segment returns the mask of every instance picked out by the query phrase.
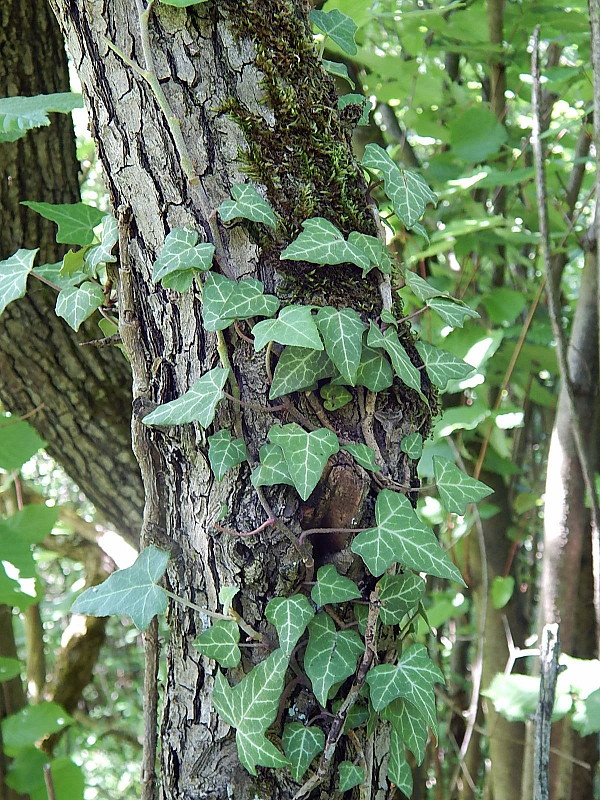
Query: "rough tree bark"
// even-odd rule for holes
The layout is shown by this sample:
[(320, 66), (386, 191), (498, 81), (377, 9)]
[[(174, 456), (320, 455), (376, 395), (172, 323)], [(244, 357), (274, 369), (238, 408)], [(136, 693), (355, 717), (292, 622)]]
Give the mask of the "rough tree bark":
[[(234, 470), (215, 484), (206, 461), (206, 433), (195, 425), (155, 430), (144, 428), (139, 420), (151, 403), (168, 401), (183, 394), (197, 378), (218, 363), (215, 336), (202, 330), (198, 293), (176, 294), (151, 283), (151, 265), (171, 228), (189, 226), (216, 245), (220, 270), (234, 277), (260, 277), (267, 290), (297, 301), (353, 307), (374, 317), (381, 307), (377, 279), (362, 281), (348, 264), (309, 272), (311, 268), (284, 271), (277, 255), (307, 217), (324, 215), (343, 230), (377, 231), (364, 184), (348, 145), (350, 133), (339, 120), (333, 84), (321, 69), (308, 25), (309, 3), (286, 0), (221, 0), (184, 11), (156, 4), (150, 20), (150, 43), (158, 77), (182, 132), (199, 184), (190, 186), (165, 117), (144, 79), (107, 45), (109, 40), (128, 58), (146, 68), (137, 15), (143, 3), (119, 0), (110, 4), (51, 0), (80, 74), (113, 205), (132, 220), (121, 228), (127, 235), (129, 266), (121, 285), (121, 325), (132, 363), (134, 387), (133, 439), (146, 490), (144, 540), (172, 550), (167, 582), (171, 591), (214, 609), (220, 585), (240, 586), (240, 611), (249, 623), (264, 629), (264, 604), (270, 596), (289, 593), (308, 575), (303, 560), (278, 529), (244, 540), (213, 528), (224, 502), (230, 510), (224, 525), (242, 532), (264, 523), (265, 513), (249, 484), (247, 466)], [(215, 669), (191, 647), (200, 627), (198, 615), (175, 604), (169, 611), (170, 636), (162, 727), (162, 798), (203, 800), (290, 799), (296, 788), (286, 770), (250, 777), (238, 763), (233, 734), (217, 719), (210, 701)], [(373, 500), (366, 474), (342, 456), (335, 456), (317, 489), (305, 504), (283, 487), (266, 492), (277, 515), (298, 533), (302, 519), (310, 526), (341, 527), (372, 520)], [(398, 448), (401, 436), (416, 430), (427, 431), (431, 413), (414, 394), (403, 394), (397, 386), (380, 401), (375, 427), (392, 476), (410, 486), (411, 466)], [(247, 177), (264, 186), (269, 200), (282, 220), (282, 234), (274, 241), (245, 223), (222, 228), (213, 213), (234, 183)], [(242, 400), (266, 405), (268, 384), (263, 355), (233, 334), (227, 339)], [(272, 423), (287, 417), (243, 409), (241, 421), (252, 460)], [(366, 748), (370, 798), (385, 798), (385, 736)], [(358, 402), (332, 417), (332, 426), (361, 441)], [(316, 561), (332, 558), (352, 569), (347, 549), (332, 537), (315, 554)], [(233, 412), (221, 403), (214, 428), (234, 427)], [(314, 412), (304, 396), (296, 399), (306, 416)], [(331, 796), (332, 785), (324, 785), (310, 797)]]

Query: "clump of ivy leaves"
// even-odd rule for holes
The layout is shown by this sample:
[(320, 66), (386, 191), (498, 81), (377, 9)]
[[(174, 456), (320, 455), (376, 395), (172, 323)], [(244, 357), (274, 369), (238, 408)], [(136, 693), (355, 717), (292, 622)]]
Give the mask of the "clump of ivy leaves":
[[(279, 646), (233, 686), (221, 670), (216, 673), (213, 702), (222, 719), (235, 729), (240, 762), (253, 775), (258, 767), (289, 768), (294, 779), (302, 782), (317, 755), (321, 758), (295, 797), (305, 796), (329, 773), (339, 740), (346, 735), (357, 756), (338, 765), (338, 789), (344, 792), (365, 781), (364, 760), (355, 729), (366, 725), (367, 736), (373, 733), (378, 716), (391, 723), (388, 779), (410, 797), (413, 779), (404, 748), (422, 763), (429, 730), (437, 732), (434, 685), (444, 679), (422, 644), (412, 641), (413, 621), (421, 613), (426, 574), (464, 583), (459, 571), (399, 488), (378, 491), (374, 527), (354, 532), (351, 548), (378, 581), (367, 599), (356, 584), (330, 564), (320, 567), (310, 592), (271, 598), (264, 615), (277, 631)], [(242, 320), (251, 321), (253, 346), (257, 352), (276, 344), (281, 348), (268, 397), (286, 404), (293, 393), (318, 387), (329, 411), (352, 401), (351, 388), (361, 386), (374, 393), (388, 390), (397, 379), (421, 395), (421, 375), (404, 349), (391, 308), (384, 308), (379, 320), (364, 321), (355, 309), (281, 304), (257, 279), (232, 280), (214, 269), (215, 247), (198, 241), (198, 232), (186, 229), (171, 230), (153, 267), (153, 282), (182, 293), (201, 282), (203, 326), (217, 335), (221, 365), (206, 372), (184, 395), (153, 410), (142, 420), (146, 425), (167, 426), (195, 423), (205, 428), (212, 426), (218, 404), (229, 397), (224, 390), (228, 380), (237, 392), (222, 331)], [(37, 250), (20, 250), (0, 265), (0, 309), (24, 294), (29, 274), (57, 289), (56, 311), (75, 331), (96, 309), (102, 309), (101, 327), (106, 336), (116, 333), (108, 274), (118, 236), (115, 218), (83, 203), (68, 205), (26, 202), (34, 210), (58, 224), (57, 241), (77, 246), (58, 264), (33, 267)], [(73, 606), (75, 612), (99, 616), (125, 613), (144, 631), (153, 617), (166, 611), (168, 597), (195, 608), (213, 622), (195, 640), (198, 650), (226, 670), (241, 664), (240, 629), (250, 639), (264, 639), (233, 609), (236, 587), (222, 587), (219, 597), (221, 611), (203, 609), (160, 586), (170, 555), (150, 545), (142, 551), (134, 564), (82, 593)], [(318, 483), (329, 458), (342, 448), (372, 474), (381, 469), (375, 450), (363, 442), (346, 441), (327, 427), (309, 429), (295, 422), (271, 427), (250, 478), (255, 487), (289, 484), (306, 501)], [(281, 252), (281, 259), (322, 265), (355, 264), (365, 275), (377, 269), (383, 278), (391, 272), (392, 261), (383, 240), (354, 231), (345, 237), (329, 220), (319, 217), (304, 220), (300, 234)], [(381, 177), (393, 211), (407, 228), (427, 236), (420, 222), (427, 204), (437, 199), (418, 173), (399, 168), (381, 146), (368, 144), (361, 164)], [(266, 734), (278, 715), (290, 658), (303, 650), (302, 666), (320, 708), (329, 711), (325, 727), (299, 719), (284, 724), (280, 750)], [(445, 459), (434, 457), (434, 473), (441, 502), (450, 513), (465, 514), (467, 507), (492, 491)], [(223, 223), (242, 218), (276, 230), (279, 219), (253, 183), (233, 185), (232, 196), (218, 208)], [(452, 328), (478, 314), (406, 269), (403, 280), (414, 296)], [(416, 344), (431, 381), (443, 392), (449, 381), (466, 378), (473, 370), (466, 362), (423, 341)], [(248, 459), (246, 442), (220, 429), (208, 437), (208, 458), (216, 480)], [(311, 13), (315, 25), (345, 51), (353, 53), (356, 25), (338, 10)], [(381, 627), (395, 626), (396, 660), (377, 664), (378, 638)], [(415, 432), (403, 438), (402, 449), (412, 460), (421, 457), (422, 437)], [(341, 626), (334, 606), (352, 603), (358, 629)], [(352, 677), (352, 684), (345, 696), (339, 696), (339, 688)]]

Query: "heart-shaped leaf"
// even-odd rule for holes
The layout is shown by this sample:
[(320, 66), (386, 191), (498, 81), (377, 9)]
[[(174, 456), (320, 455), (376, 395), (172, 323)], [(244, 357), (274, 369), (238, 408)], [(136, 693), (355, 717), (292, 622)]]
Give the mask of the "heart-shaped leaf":
[(181, 292), (187, 291), (190, 287), (196, 274), (201, 271), (209, 270), (212, 265), (215, 246), (210, 243), (203, 243), (196, 245), (198, 238), (198, 232), (185, 229), (174, 229), (166, 237), (160, 256), (154, 263), (152, 279), (153, 283), (161, 282), (163, 286)]
[(415, 432), (404, 437), (401, 442), (401, 450), (405, 453), (412, 459), (419, 459), (422, 453), (423, 440), (421, 434)]
[(247, 459), (247, 453), (245, 441), (239, 438), (233, 439), (229, 430), (221, 430), (208, 438), (209, 448), (208, 456), (211, 467), (216, 479), (220, 481), (227, 471), (240, 464)]
[(290, 476), (286, 461), (281, 447), (273, 444), (266, 444), (261, 447), (259, 452), (260, 464), (253, 471), (251, 475), (251, 481), (254, 487), (263, 486), (272, 486), (278, 484), (288, 485), (293, 486), (294, 484)]
[(350, 55), (357, 55), (358, 49), (355, 40), (355, 35), (358, 28), (353, 19), (335, 8), (334, 10), (327, 12), (316, 10), (311, 11), (310, 16), (311, 21), (322, 31), (328, 35), (344, 52)]
[(293, 650), (315, 613), (307, 599), (304, 595), (295, 595), (289, 598), (281, 597), (275, 597), (270, 600), (266, 607), (265, 613), (267, 618), (277, 629), (280, 646), (286, 656), (290, 656)]
[(350, 790), (364, 782), (365, 778), (365, 774), (363, 768), (348, 761), (342, 761), (339, 765), (338, 769), (339, 775), (339, 791), (343, 793)]
[(474, 368), (461, 359), (446, 351), (425, 342), (417, 342), (416, 347), (424, 362), (430, 379), (442, 391), (446, 389), (447, 385), (450, 380), (461, 380), (473, 374)]
[(22, 201), (21, 204), (30, 208), (41, 216), (54, 222), (58, 225), (56, 242), (84, 246), (90, 244), (94, 241), (94, 234), (93, 230), (102, 220), (106, 213), (92, 206), (80, 202), (73, 204), (54, 204), (32, 201)]
[(388, 328), (383, 334), (371, 321), (367, 341), (368, 346), (384, 349), (390, 357), (396, 375), (408, 386), (414, 389), (425, 402), (427, 402), (421, 390), (421, 375), (419, 371), (412, 363), (398, 337), (396, 330), (392, 327)]
[(322, 67), (328, 72), (333, 75), (345, 79), (352, 87), (353, 82), (349, 74), (347, 66), (340, 62), (336, 62), (325, 59), (322, 59)]
[(211, 424), (214, 418), (216, 406), (223, 396), (223, 388), (228, 378), (229, 370), (221, 367), (216, 367), (208, 372), (201, 378), (182, 396), (174, 400), (161, 405), (142, 419), (143, 423), (147, 425), (178, 425), (196, 421), (205, 428)]
[(376, 267), (385, 274), (391, 274), (392, 261), (387, 248), (383, 242), (378, 238), (354, 231), (349, 234), (348, 240), (351, 244), (355, 245), (365, 252), (370, 262), (368, 270), (363, 270), (363, 278), (372, 267)]
[(449, 460), (436, 456), (433, 459), (435, 479), (442, 503), (448, 511), (463, 515), (465, 515), (468, 503), (475, 503), (493, 493), (492, 489), (482, 482), (467, 475)]
[(341, 375), (351, 386), (355, 385), (357, 372), (361, 360), (363, 332), (367, 329), (355, 310), (347, 308), (339, 311), (332, 307), (324, 307), (319, 310), (316, 319), (317, 325), (321, 333), (327, 354), (339, 371)]
[(290, 763), (290, 771), (295, 781), (299, 782), (315, 756), (324, 749), (325, 739), (323, 731), (316, 726), (306, 727), (296, 721), (285, 725), (282, 741), (285, 753)]
[(67, 287), (60, 292), (57, 298), (55, 311), (58, 316), (64, 318), (71, 328), (77, 331), (82, 323), (103, 304), (105, 297), (101, 286), (90, 281), (86, 281), (78, 287)]
[(415, 296), (420, 300), (424, 302), (433, 297), (437, 297), (442, 296), (447, 297), (447, 294), (442, 291), (440, 291), (418, 275), (407, 269), (404, 272), (404, 276), (405, 282)]
[(368, 269), (370, 263), (368, 255), (359, 247), (345, 240), (342, 234), (334, 225), (324, 218), (311, 218), (302, 223), (304, 229), (298, 236), (281, 254), (281, 260), (305, 261), (323, 265), (332, 265), (344, 263), (352, 263), (364, 269)]
[(304, 662), (305, 671), (311, 681), (314, 693), (317, 699), (322, 706), (326, 705), (331, 688), (354, 673), (358, 658), (364, 650), (364, 645), (356, 632), (351, 630), (337, 631), (331, 618), (324, 612), (319, 612), (309, 625), (309, 641), (305, 651)]
[(287, 346), (284, 350), (278, 360), (269, 394), (270, 399), (275, 399), (283, 395), (302, 390), (311, 389), (315, 387), (318, 381), (330, 377), (337, 372), (326, 352), (302, 347)]
[(324, 408), (329, 411), (336, 411), (342, 408), (352, 401), (353, 397), (351, 393), (346, 387), (330, 383), (321, 387), (320, 394), (324, 401)]
[(280, 446), (293, 484), (303, 500), (308, 498), (320, 479), (324, 468), (329, 458), (339, 451), (339, 443), (336, 435), (330, 430), (323, 428), (310, 432), (305, 432), (297, 423), (291, 423), (283, 426), (273, 425), (269, 432), (269, 438), (272, 443)]
[(274, 229), (277, 224), (277, 220), (271, 207), (252, 184), (236, 184), (230, 189), (234, 200), (225, 200), (219, 207), (218, 211), (223, 221), (227, 222), (236, 218), (243, 218), (268, 225)]
[(254, 348), (258, 352), (270, 341), (274, 341), (284, 345), (290, 345), (318, 350), (324, 349), (315, 320), (311, 313), (311, 306), (297, 306), (293, 305), (284, 307), (280, 312), (277, 319), (265, 320), (254, 325), (252, 332), (254, 339)]
[(354, 599), (360, 598), (361, 594), (355, 582), (348, 578), (339, 574), (334, 565), (329, 564), (319, 568), (317, 575), (317, 581), (311, 591), (311, 598), (316, 605), (321, 607), (327, 604), (336, 603), (342, 603)]
[(356, 384), (365, 387), (373, 392), (380, 392), (390, 387), (393, 382), (393, 373), (389, 362), (385, 356), (379, 351), (367, 346), (363, 346), (361, 361), (358, 368), (356, 378)]
[(399, 575), (384, 574), (378, 583), (379, 589), (379, 598), (381, 602), (380, 618), (384, 625), (398, 624), (406, 614), (417, 607), (425, 592), (425, 581), (420, 577), (410, 572)]
[(227, 620), (216, 620), (211, 626), (196, 637), (194, 644), (200, 653), (217, 661), (222, 668), (234, 668), (241, 662), (241, 652), (238, 646), (240, 635), (239, 628), (236, 622)]
[(349, 444), (343, 446), (342, 449), (350, 453), (360, 466), (371, 471), (377, 471), (381, 470), (381, 466), (375, 462), (375, 452), (365, 444)]
[(464, 321), (469, 318), (480, 318), (478, 312), (463, 304), (455, 300), (437, 297), (427, 300), (427, 306), (436, 312), (446, 324), (453, 328), (463, 327)]
[(264, 295), (264, 285), (260, 281), (253, 279), (246, 279), (239, 281), (234, 281), (218, 273), (208, 272), (206, 278), (203, 289), (203, 318), (204, 326), (208, 331), (221, 330), (232, 324), (235, 319), (247, 319), (258, 316), (270, 317), (277, 312), (280, 302), (274, 295)]
[(31, 250), (20, 249), (6, 260), (0, 261), (0, 315), (9, 303), (24, 296), (26, 291), (27, 278), (33, 267), (33, 262), (39, 249)]

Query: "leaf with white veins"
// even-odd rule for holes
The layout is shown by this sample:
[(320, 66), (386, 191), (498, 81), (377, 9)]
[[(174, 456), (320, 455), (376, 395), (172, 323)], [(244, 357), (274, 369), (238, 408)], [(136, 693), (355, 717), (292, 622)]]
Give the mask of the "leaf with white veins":
[(282, 741), (286, 755), (291, 764), (290, 771), (295, 781), (299, 782), (310, 765), (315, 756), (324, 749), (325, 739), (323, 731), (316, 726), (306, 727), (296, 721), (285, 725)]
[(161, 405), (142, 419), (143, 423), (147, 425), (178, 425), (197, 421), (204, 429), (211, 424), (214, 418), (216, 406), (223, 397), (223, 389), (229, 374), (229, 370), (221, 367), (216, 367), (208, 372), (197, 381), (193, 385), (185, 394), (174, 400)]
[(221, 203), (218, 210), (223, 221), (227, 222), (236, 218), (243, 218), (268, 225), (274, 229), (277, 224), (277, 220), (271, 207), (252, 184), (236, 184), (230, 189), (234, 200), (226, 200)]
[(86, 281), (78, 287), (68, 287), (62, 290), (58, 295), (55, 308), (57, 316), (64, 318), (71, 328), (77, 331), (82, 323), (97, 309), (103, 304), (105, 297), (101, 286), (90, 281)]
[(356, 632), (351, 630), (337, 631), (331, 618), (324, 612), (319, 612), (309, 625), (309, 641), (305, 651), (304, 662), (305, 671), (311, 681), (314, 693), (317, 699), (322, 706), (326, 705), (329, 693), (332, 687), (344, 680), (355, 672), (357, 661), (364, 649), (364, 645)]
[(241, 662), (241, 652), (238, 646), (240, 635), (239, 628), (236, 622), (232, 620), (216, 620), (211, 626), (196, 637), (194, 644), (198, 651), (207, 657), (216, 660), (222, 668), (234, 668)]
[(339, 574), (333, 564), (329, 564), (320, 567), (317, 573), (317, 581), (311, 591), (311, 598), (316, 605), (321, 607), (327, 604), (336, 603), (342, 603), (354, 599), (360, 598), (361, 595), (355, 582), (348, 578)]
[(273, 380), (269, 394), (269, 399), (275, 399), (283, 395), (302, 390), (312, 389), (318, 381), (330, 377), (336, 373), (335, 367), (325, 352), (301, 347), (287, 346), (280, 356), (273, 375)]
[(339, 451), (339, 442), (336, 435), (330, 430), (323, 428), (306, 433), (297, 423), (291, 423), (283, 426), (273, 425), (269, 431), (269, 438), (272, 443), (281, 446), (291, 480), (303, 500), (308, 498), (320, 479), (326, 464), (330, 457)]
[(493, 493), (493, 490), (484, 483), (467, 475), (449, 460), (434, 455), (433, 461), (435, 478), (441, 501), (445, 508), (450, 512), (465, 515), (468, 504), (475, 503)]
[(270, 600), (265, 609), (266, 619), (273, 624), (277, 630), (281, 649), (289, 657), (315, 612), (305, 596), (297, 594), (291, 597), (275, 597)]
[(349, 308), (338, 310), (330, 306), (319, 309), (316, 320), (324, 342), (326, 352), (339, 371), (341, 375), (351, 386), (355, 385), (357, 373), (361, 358), (363, 333), (366, 329), (366, 325), (362, 321), (357, 312)]
[(26, 291), (27, 278), (33, 267), (33, 263), (39, 248), (32, 250), (20, 249), (6, 260), (0, 261), (0, 315), (9, 303), (24, 296)]
[(247, 458), (247, 454), (246, 445), (243, 439), (239, 438), (233, 439), (229, 430), (222, 430), (208, 437), (209, 449), (208, 455), (212, 470), (217, 480), (220, 481), (227, 471), (240, 464)]
[(310, 306), (291, 305), (282, 308), (277, 318), (262, 321), (253, 326), (252, 332), (254, 339), (254, 347), (256, 352), (260, 351), (270, 340), (281, 344), (320, 350), (324, 349), (315, 320), (312, 314)]

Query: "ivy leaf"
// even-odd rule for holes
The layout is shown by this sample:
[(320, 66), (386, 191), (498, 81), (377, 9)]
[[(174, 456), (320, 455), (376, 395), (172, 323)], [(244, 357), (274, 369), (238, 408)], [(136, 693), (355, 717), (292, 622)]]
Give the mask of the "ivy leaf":
[(350, 77), (347, 66), (340, 62), (336, 62), (325, 59), (322, 59), (322, 65), (325, 70), (334, 76), (339, 77), (347, 81), (352, 87), (354, 83)]
[(382, 604), (380, 612), (381, 621), (385, 625), (393, 625), (401, 622), (402, 618), (419, 604), (425, 592), (425, 581), (420, 577), (410, 572), (399, 575), (384, 574), (379, 583), (379, 598)]
[(406, 268), (404, 275), (405, 282), (415, 296), (420, 300), (424, 302), (433, 297), (437, 297), (442, 296), (447, 297), (447, 294), (438, 290), (419, 276)]
[(364, 782), (365, 778), (365, 774), (363, 768), (348, 761), (342, 761), (339, 765), (338, 769), (339, 775), (339, 792), (346, 792)]
[(194, 644), (198, 651), (207, 657), (216, 660), (222, 668), (234, 668), (241, 662), (241, 652), (238, 646), (240, 635), (239, 628), (236, 622), (227, 620), (216, 620), (211, 626), (196, 637)]
[(196, 245), (198, 238), (198, 232), (185, 229), (174, 229), (166, 237), (160, 256), (155, 262), (153, 268), (152, 282), (156, 284), (160, 281), (165, 288), (170, 288), (183, 293), (189, 289), (197, 272), (211, 269), (215, 246), (210, 243), (203, 243)]
[(361, 358), (363, 333), (367, 328), (356, 311), (348, 308), (337, 311), (335, 308), (327, 306), (319, 309), (316, 319), (317, 325), (321, 333), (327, 354), (335, 365), (344, 379), (351, 385), (355, 385), (357, 373)]
[(77, 331), (82, 323), (97, 309), (103, 304), (105, 297), (101, 286), (90, 281), (86, 281), (78, 287), (67, 287), (60, 292), (57, 298), (55, 309), (57, 316), (64, 318), (71, 328)]
[(411, 797), (413, 790), (413, 783), (412, 772), (410, 766), (406, 760), (402, 740), (396, 729), (392, 727), (390, 734), (390, 752), (387, 770), (389, 780), (407, 797)]
[(240, 761), (250, 774), (256, 775), (256, 766), (277, 767), (287, 766), (288, 762), (280, 752), (264, 735), (277, 716), (279, 701), (283, 688), (288, 659), (281, 649), (277, 649), (264, 661), (250, 671), (235, 687), (231, 687), (220, 671), (216, 674), (212, 699), (215, 708), (224, 721), (237, 729), (236, 742)]
[(3, 719), (2, 727), (3, 747), (15, 751), (19, 749), (36, 743), (44, 736), (58, 731), (74, 722), (73, 718), (69, 716), (61, 706), (56, 703), (48, 701), (44, 701), (39, 703), (27, 705), (15, 713)]
[(402, 452), (406, 453), (411, 459), (417, 459), (421, 457), (423, 441), (421, 434), (415, 432), (404, 437), (402, 440), (400, 445)]
[(427, 306), (437, 313), (446, 324), (453, 328), (463, 327), (464, 321), (469, 318), (479, 318), (480, 316), (476, 311), (465, 305), (451, 299), (437, 297), (427, 300)]
[(293, 722), (285, 725), (282, 740), (285, 753), (290, 763), (290, 771), (295, 781), (299, 782), (310, 765), (315, 756), (324, 749), (325, 739), (323, 731), (317, 726), (306, 727), (298, 722)]
[(346, 53), (350, 55), (357, 55), (358, 49), (355, 40), (355, 35), (358, 28), (354, 21), (348, 16), (337, 9), (327, 12), (315, 10), (311, 11), (310, 16), (311, 21), (322, 31), (326, 34)]
[(379, 351), (367, 346), (363, 346), (361, 361), (358, 368), (356, 378), (356, 384), (365, 387), (373, 392), (380, 392), (390, 387), (393, 382), (393, 373), (389, 361)]
[(509, 601), (513, 595), (515, 583), (514, 577), (510, 575), (505, 577), (501, 576), (497, 576), (493, 579), (491, 587), (491, 595), (493, 607), (498, 610), (504, 607)]
[(475, 503), (493, 493), (492, 489), (482, 482), (467, 475), (449, 460), (434, 455), (433, 461), (435, 478), (441, 501), (444, 506), (448, 511), (464, 515), (468, 504)]
[(381, 711), (382, 718), (388, 720), (404, 744), (414, 755), (418, 766), (423, 762), (425, 755), (428, 735), (426, 726), (423, 722), (417, 709), (405, 699), (398, 698)]
[(37, 253), (39, 248), (32, 250), (20, 249), (6, 260), (0, 261), (0, 313), (1, 315), (9, 303), (24, 296), (26, 291), (27, 278), (33, 267), (33, 262)]
[(269, 432), (269, 438), (272, 443), (281, 446), (291, 480), (303, 500), (308, 498), (320, 479), (324, 468), (329, 458), (339, 451), (339, 443), (336, 435), (330, 430), (323, 428), (310, 432), (305, 432), (297, 423), (291, 423), (283, 426), (273, 425)]
[(82, 95), (69, 92), (29, 96), (15, 96), (0, 99), (0, 142), (12, 142), (24, 136), (29, 130), (50, 124), (49, 113), (69, 113), (74, 109), (83, 107)]
[(85, 273), (83, 271), (85, 255), (91, 246), (89, 245), (77, 250), (71, 249), (64, 255), (60, 272), (63, 277), (72, 277), (78, 274), (91, 274), (91, 272)]
[(232, 608), (232, 604), (234, 599), (239, 592), (239, 588), (235, 586), (221, 586), (219, 590), (219, 594), (218, 596), (219, 602), (222, 606), (224, 614), (229, 615)]
[(333, 621), (326, 612), (319, 612), (309, 625), (309, 641), (305, 651), (304, 662), (305, 672), (311, 681), (314, 693), (320, 705), (325, 706), (331, 688), (354, 673), (358, 658), (364, 650), (364, 645), (356, 632), (351, 630), (336, 631)]
[(0, 656), (0, 683), (10, 680), (16, 676), (20, 675), (22, 666), (20, 661), (15, 658)]
[(197, 421), (204, 429), (213, 422), (216, 406), (223, 397), (223, 389), (229, 374), (229, 370), (221, 367), (216, 367), (209, 371), (197, 381), (193, 385), (185, 394), (174, 400), (158, 406), (154, 411), (144, 417), (142, 421), (147, 425), (179, 425)]
[(262, 321), (253, 326), (254, 345), (255, 351), (259, 351), (270, 341), (274, 341), (284, 345), (290, 345), (318, 350), (324, 350), (316, 323), (312, 315), (310, 306), (302, 306), (292, 305), (285, 307), (281, 310), (277, 319)]
[(364, 468), (371, 471), (379, 471), (381, 467), (375, 460), (375, 453), (372, 448), (371, 448), (365, 444), (348, 444), (340, 448), (351, 454), (357, 463)]
[(94, 616), (123, 615), (130, 616), (139, 630), (145, 630), (154, 616), (165, 612), (167, 605), (167, 597), (163, 588), (157, 585), (165, 572), (169, 559), (169, 553), (158, 549), (150, 545), (141, 552), (132, 566), (112, 573), (103, 583), (85, 590), (76, 600), (72, 607), (72, 612)]
[(332, 265), (344, 263), (352, 263), (364, 269), (369, 269), (369, 259), (367, 255), (362, 249), (351, 243), (346, 241), (341, 233), (334, 225), (324, 218), (318, 217), (306, 220), (302, 224), (304, 230), (288, 246), (281, 254), (281, 260), (305, 261), (316, 264), (325, 265)]
[(43, 217), (56, 223), (58, 227), (56, 242), (84, 246), (90, 244), (94, 241), (94, 235), (93, 228), (98, 225), (106, 214), (95, 207), (80, 202), (73, 204), (54, 204), (32, 201), (22, 201), (21, 204), (27, 206)]
[(440, 546), (432, 530), (417, 517), (407, 497), (384, 488), (379, 494), (376, 503), (376, 527), (358, 534), (352, 542), (351, 550), (361, 556), (373, 576), (380, 576), (393, 562), (398, 562), (418, 571), (454, 580), (464, 585), (460, 572)]
[(389, 355), (396, 375), (408, 386), (414, 389), (419, 395), (423, 399), (427, 402), (421, 390), (421, 375), (419, 371), (412, 363), (398, 337), (396, 330), (392, 327), (388, 328), (384, 334), (371, 321), (369, 332), (367, 338), (367, 344), (371, 347), (377, 347), (385, 350)]
[(235, 184), (230, 190), (235, 200), (225, 200), (219, 207), (218, 211), (223, 221), (227, 222), (236, 218), (242, 218), (265, 224), (273, 228), (277, 226), (277, 220), (271, 207), (252, 184)]
[(336, 371), (326, 352), (302, 347), (287, 346), (284, 350), (278, 360), (269, 394), (269, 399), (275, 399), (283, 395), (302, 390), (314, 388), (319, 380), (331, 377)]
[(344, 386), (339, 386), (332, 383), (329, 383), (320, 388), (320, 394), (324, 401), (324, 408), (329, 411), (335, 411), (342, 408), (352, 401), (353, 397), (349, 390)]
[(474, 368), (463, 360), (446, 351), (425, 342), (417, 342), (416, 347), (424, 362), (430, 379), (442, 391), (446, 389), (447, 385), (450, 380), (461, 380), (467, 377), (473, 373)]
[(0, 468), (9, 471), (17, 470), (47, 444), (41, 439), (33, 427), (25, 420), (18, 421), (10, 417), (7, 424), (0, 425)]
[(251, 481), (253, 486), (271, 486), (279, 484), (294, 486), (290, 477), (287, 465), (282, 448), (277, 445), (271, 444), (266, 444), (261, 447), (259, 452), (260, 464), (253, 471), (251, 475)]
[(327, 604), (336, 603), (342, 603), (354, 599), (360, 598), (361, 594), (355, 582), (348, 578), (339, 574), (333, 564), (329, 564), (319, 568), (317, 575), (317, 581), (311, 591), (311, 598), (316, 605), (321, 607)]
[(118, 240), (118, 225), (117, 221), (111, 214), (107, 214), (104, 218), (102, 224), (102, 230), (100, 243), (92, 246), (84, 252), (84, 262), (83, 269), (86, 274), (96, 275), (98, 268), (101, 264), (116, 263), (116, 256), (111, 253)]
[(270, 600), (266, 607), (265, 613), (268, 621), (272, 623), (277, 630), (280, 646), (286, 656), (290, 656), (293, 650), (315, 613), (307, 599), (304, 595), (298, 594), (288, 598), (282, 597), (275, 597)]
[(425, 181), (418, 173), (398, 168), (386, 151), (374, 143), (370, 143), (366, 145), (364, 156), (361, 163), (365, 167), (381, 171), (384, 177), (385, 191), (392, 203), (395, 212), (398, 217), (408, 229), (413, 228), (422, 216), (428, 203), (437, 204), (437, 198)]
[(274, 295), (264, 295), (264, 285), (260, 281), (253, 279), (246, 279), (239, 281), (234, 281), (217, 273), (209, 272), (204, 283), (202, 299), (203, 303), (203, 320), (205, 329), (213, 331), (224, 329), (233, 323), (235, 319), (247, 319), (257, 316), (264, 316), (269, 317), (276, 313), (281, 303)]
[(245, 441), (240, 438), (232, 439), (230, 430), (222, 430), (208, 437), (209, 449), (208, 456), (211, 467), (216, 479), (220, 481), (227, 471), (240, 464), (247, 459), (247, 453)]
[(425, 647), (420, 644), (414, 644), (404, 651), (397, 665), (387, 664), (376, 666), (369, 671), (366, 679), (370, 688), (370, 698), (375, 710), (380, 711), (398, 697), (408, 700), (419, 712), (433, 730), (437, 730), (435, 699), (433, 688), (434, 683), (445, 683), (443, 675), (430, 658)]
[(391, 274), (392, 261), (387, 248), (383, 242), (378, 238), (354, 231), (349, 234), (348, 240), (351, 244), (355, 245), (365, 252), (369, 259), (370, 264), (368, 269), (363, 271), (363, 278), (371, 268), (376, 267), (382, 272), (386, 274)]

